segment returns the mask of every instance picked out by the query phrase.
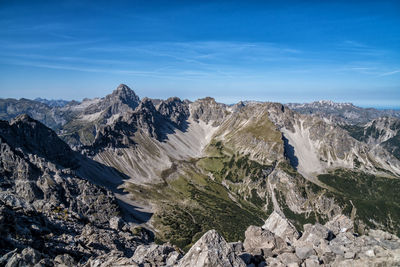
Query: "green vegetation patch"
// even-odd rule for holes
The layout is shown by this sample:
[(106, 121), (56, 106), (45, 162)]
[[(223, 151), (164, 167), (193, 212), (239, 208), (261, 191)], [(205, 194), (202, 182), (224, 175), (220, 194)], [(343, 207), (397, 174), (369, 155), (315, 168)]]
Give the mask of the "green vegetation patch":
[(67, 142), (71, 142), (73, 143), (79, 141), (83, 144), (85, 145), (89, 145), (94, 141), (95, 137), (95, 122), (90, 122), (77, 120), (73, 120), (65, 125), (63, 128), (63, 133), (59, 135), (61, 139), (62, 139)]
[(165, 179), (165, 183), (147, 186), (130, 184), (127, 189), (134, 197), (142, 200), (149, 199), (159, 207), (153, 217), (153, 223), (158, 232), (156, 238), (160, 241), (168, 241), (187, 251), (207, 230), (215, 229), (220, 233), (229, 241), (236, 241), (244, 239), (244, 233), (248, 226), (253, 225), (262, 225), (268, 214), (263, 210), (262, 203), (262, 199), (253, 194), (250, 202), (241, 196), (230, 191), (219, 182), (212, 179), (195, 168), (188, 163), (185, 163), (189, 165), (181, 166), (180, 170), (185, 169), (185, 175), (180, 175), (170, 179)]
[(261, 118), (249, 124), (243, 129), (238, 133), (241, 133), (246, 134), (250, 133), (251, 134), (256, 138), (263, 141), (267, 142), (282, 143), (282, 137), (281, 133), (277, 130), (275, 125), (269, 120), (267, 116), (262, 116)]
[(203, 158), (198, 161), (198, 166), (207, 172), (211, 172), (218, 181), (228, 180), (233, 183), (241, 183), (245, 178), (249, 177), (253, 182), (262, 179), (266, 179), (266, 177), (272, 170), (275, 167), (271, 165), (264, 165), (250, 159), (248, 155), (242, 155), (238, 153), (232, 153), (221, 144), (221, 142), (212, 142), (207, 149), (207, 152), (212, 151), (213, 155), (216, 155), (215, 151), (218, 151), (218, 156), (207, 157)]
[(374, 175), (362, 172), (351, 171), (349, 170), (339, 169), (327, 174), (319, 175), (318, 179), (336, 190), (342, 198), (345, 203), (351, 200), (357, 210), (356, 219), (364, 222), (367, 226), (372, 228), (381, 227), (400, 236), (400, 179), (388, 178)]

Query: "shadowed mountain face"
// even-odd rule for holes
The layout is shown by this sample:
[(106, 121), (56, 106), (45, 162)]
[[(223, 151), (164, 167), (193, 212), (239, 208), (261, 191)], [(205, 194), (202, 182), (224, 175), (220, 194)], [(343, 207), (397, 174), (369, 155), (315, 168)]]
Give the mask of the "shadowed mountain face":
[[(400, 174), (400, 165), (396, 143), (398, 135), (398, 120), (393, 118), (378, 118), (363, 125), (345, 124), (364, 121), (364, 114), (379, 117), (381, 113), (356, 107), (350, 104), (337, 104), (330, 102), (318, 102), (312, 107), (323, 111), (315, 114), (302, 114), (305, 107), (275, 103), (242, 102), (232, 106), (219, 103), (209, 97), (192, 102), (174, 97), (164, 100), (140, 99), (127, 85), (121, 85), (105, 98), (87, 99), (80, 103), (68, 103), (65, 107), (45, 107), (55, 114), (68, 114), (57, 127), (57, 134), (42, 124), (23, 114), (10, 122), (3, 121), (0, 125), (0, 135), (4, 144), (27, 164), (25, 169), (17, 166), (4, 167), (3, 174), (16, 178), (23, 173), (32, 181), (49, 174), (49, 178), (67, 173), (76, 179), (103, 190), (115, 198), (111, 202), (118, 207), (127, 222), (140, 224), (154, 230), (157, 239), (171, 242), (186, 251), (209, 229), (215, 229), (229, 241), (243, 240), (245, 231), (249, 225), (260, 225), (274, 211), (284, 216), (295, 226), (301, 229), (305, 223), (324, 223), (341, 214), (348, 215), (355, 224), (355, 230), (361, 234), (372, 228), (383, 229), (398, 234), (400, 230), (400, 202), (396, 192)], [(48, 192), (29, 181), (30, 188), (16, 189), (17, 183), (8, 179), (4, 186), (18, 192), (27, 192), (28, 200), (45, 199)], [(81, 205), (61, 202), (72, 209)], [(10, 160), (5, 160), (3, 167), (8, 165)], [(105, 215), (107, 221), (111, 216)]]
[(69, 168), (73, 168), (77, 164), (75, 154), (68, 145), (60, 140), (56, 133), (41, 123), (31, 118), (27, 115), (19, 115), (9, 123), (5, 121), (1, 121), (0, 132), (1, 136), (5, 139), (8, 144), (21, 151), (24, 153), (34, 154), (56, 164)]

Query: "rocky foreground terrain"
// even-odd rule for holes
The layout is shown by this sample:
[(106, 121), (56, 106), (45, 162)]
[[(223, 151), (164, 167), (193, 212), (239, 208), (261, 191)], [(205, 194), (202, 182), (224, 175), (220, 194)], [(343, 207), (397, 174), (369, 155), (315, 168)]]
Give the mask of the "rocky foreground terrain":
[(317, 114), (309, 114), (300, 108), (298, 112), (278, 103), (241, 102), (235, 105), (224, 105), (209, 97), (192, 102), (174, 97), (166, 100), (139, 98), (127, 85), (122, 85), (104, 98), (86, 99), (81, 102), (58, 102), (6, 99), (0, 101), (0, 130), (0, 266), (287, 266), (399, 266), (400, 202), (399, 119), (375, 114), (373, 119), (366, 123), (360, 121), (366, 111), (348, 104), (320, 103), (311, 106), (322, 111)]
[[(400, 239), (396, 236), (380, 230), (372, 230), (366, 235), (359, 236), (354, 233), (352, 220), (341, 214), (325, 224), (304, 224), (304, 232), (298, 232), (290, 222), (276, 212), (272, 213), (263, 226), (251, 226), (246, 230), (244, 242), (227, 242), (216, 230), (209, 230), (197, 241), (185, 255), (178, 249), (168, 244), (159, 245), (152, 243), (148, 232), (143, 229), (132, 228), (119, 217), (111, 217), (108, 223), (94, 225), (89, 222), (81, 223), (71, 218), (60, 219), (50, 215), (45, 224), (39, 220), (44, 218), (23, 209), (18, 212), (6, 205), (2, 210), (1, 225), (3, 229), (14, 230), (6, 234), (2, 233), (2, 237), (9, 242), (13, 242), (12, 234), (16, 229), (27, 238), (14, 249), (4, 254), (0, 259), (0, 265), (5, 266), (169, 266), (189, 267), (204, 266), (210, 267), (219, 266), (249, 267), (258, 266), (394, 266), (400, 266)], [(39, 234), (47, 234), (47, 238), (38, 238)], [(8, 216), (8, 223), (3, 217)]]

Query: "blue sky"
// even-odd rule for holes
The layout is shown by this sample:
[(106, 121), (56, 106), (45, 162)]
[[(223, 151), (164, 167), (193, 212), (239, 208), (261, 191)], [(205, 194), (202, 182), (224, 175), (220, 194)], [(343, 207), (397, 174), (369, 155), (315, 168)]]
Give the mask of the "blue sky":
[(306, 102), (323, 99), (353, 103), (363, 106), (400, 108), (400, 1), (48, 1), (22, 1), (0, 0), (0, 97), (27, 98), (43, 97), (81, 100), (85, 97), (101, 97), (109, 93), (120, 83), (128, 84), (140, 97), (165, 98), (172, 96), (193, 99), (211, 95), (220, 102), (233, 103), (242, 100), (253, 100), (287, 102)]

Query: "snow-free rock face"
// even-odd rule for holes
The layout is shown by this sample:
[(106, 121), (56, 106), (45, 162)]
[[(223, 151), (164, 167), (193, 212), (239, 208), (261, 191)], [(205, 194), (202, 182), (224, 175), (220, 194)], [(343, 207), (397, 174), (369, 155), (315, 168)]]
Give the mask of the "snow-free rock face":
[(280, 237), (272, 232), (268, 230), (262, 229), (264, 228), (254, 226), (250, 226), (245, 233), (245, 240), (243, 245), (246, 252), (255, 255), (259, 255), (266, 258), (267, 257), (288, 252), (292, 252), (292, 248)]
[(281, 238), (287, 242), (293, 243), (300, 235), (297, 231), (295, 227), (291, 223), (278, 213), (279, 212), (274, 211), (265, 222), (265, 224), (261, 227), (264, 229), (268, 230)]
[[(278, 266), (396, 266), (400, 264), (400, 239), (396, 236), (380, 230), (371, 230), (368, 235), (358, 236), (352, 232), (352, 226), (349, 219), (342, 215), (336, 217), (332, 220), (328, 222), (324, 226), (318, 223), (313, 225), (310, 224), (304, 225), (304, 231), (300, 237), (297, 232), (291, 231), (281, 231), (279, 225), (271, 222), (278, 222), (287, 226), (289, 223), (285, 218), (279, 217), (274, 213), (267, 220), (268, 224), (275, 233), (251, 225), (246, 232), (246, 238), (244, 242), (244, 251), (241, 257), (247, 260), (249, 264), (257, 259), (259, 266), (271, 265)], [(281, 234), (284, 232), (287, 239), (294, 241), (291, 244), (287, 243), (282, 244), (284, 249), (276, 249), (277, 240), (279, 240), (277, 233)], [(244, 256), (246, 253), (251, 255)]]
[(350, 232), (354, 231), (354, 223), (346, 216), (341, 214), (336, 216), (326, 223), (325, 226), (333, 232), (333, 234), (337, 235), (342, 232), (345, 232), (350, 231)]
[(161, 245), (152, 244), (150, 245), (141, 245), (137, 247), (134, 254), (131, 259), (140, 266), (144, 266), (148, 265), (151, 266), (163, 266), (167, 265), (171, 266), (175, 265), (182, 256), (179, 252), (178, 252), (171, 246), (167, 244)]
[(17, 116), (23, 114), (27, 114), (31, 117), (41, 122), (49, 127), (53, 129), (58, 129), (68, 121), (71, 117), (70, 112), (65, 112), (59, 107), (52, 107), (46, 104), (41, 102), (22, 98), (18, 100), (14, 99), (0, 99), (0, 119), (9, 121)]
[(240, 257), (236, 255), (231, 246), (225, 241), (223, 237), (218, 234), (215, 230), (211, 230), (206, 233), (197, 241), (183, 258), (179, 262), (177, 266), (182, 267), (192, 266), (193, 267), (223, 267), (228, 266), (241, 267), (245, 267), (246, 265)]
[(219, 125), (227, 115), (227, 107), (225, 104), (217, 103), (214, 98), (206, 97), (207, 98), (200, 99), (196, 101), (190, 105), (190, 112), (194, 120), (195, 121), (202, 120), (207, 124), (210, 122), (215, 127)]

